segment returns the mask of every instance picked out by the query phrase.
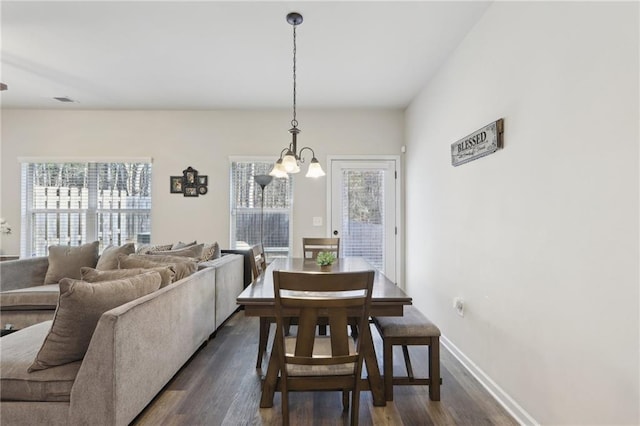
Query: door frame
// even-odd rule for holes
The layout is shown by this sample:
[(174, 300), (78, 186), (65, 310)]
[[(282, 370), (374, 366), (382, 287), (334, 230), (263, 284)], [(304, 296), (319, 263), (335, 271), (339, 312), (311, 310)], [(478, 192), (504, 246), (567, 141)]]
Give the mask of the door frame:
[(326, 224), (326, 235), (331, 237), (332, 199), (332, 163), (335, 161), (365, 162), (370, 161), (394, 161), (396, 170), (395, 189), (395, 210), (396, 230), (395, 241), (396, 247), (395, 254), (396, 272), (395, 283), (404, 290), (404, 274), (405, 266), (401, 261), (404, 257), (404, 233), (402, 209), (403, 203), (402, 182), (401, 155), (327, 155), (327, 160), (326, 167), (327, 171), (326, 182), (327, 193), (326, 214), (327, 219)]

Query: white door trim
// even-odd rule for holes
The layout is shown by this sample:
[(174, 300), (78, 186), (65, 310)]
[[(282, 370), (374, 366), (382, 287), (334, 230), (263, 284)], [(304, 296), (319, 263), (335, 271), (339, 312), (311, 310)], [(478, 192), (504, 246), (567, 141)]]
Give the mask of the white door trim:
[(401, 261), (404, 257), (403, 224), (402, 205), (403, 207), (402, 190), (402, 181), (401, 156), (397, 155), (327, 155), (326, 173), (327, 171), (326, 182), (327, 193), (326, 195), (327, 205), (326, 215), (327, 219), (326, 224), (326, 235), (331, 236), (331, 223), (332, 177), (332, 161), (367, 161), (376, 160), (391, 161), (395, 162), (395, 168), (397, 176), (395, 180), (396, 199), (395, 200), (395, 216), (397, 231), (395, 236), (396, 240), (395, 260), (396, 264), (396, 284), (404, 289), (404, 272), (405, 266)]

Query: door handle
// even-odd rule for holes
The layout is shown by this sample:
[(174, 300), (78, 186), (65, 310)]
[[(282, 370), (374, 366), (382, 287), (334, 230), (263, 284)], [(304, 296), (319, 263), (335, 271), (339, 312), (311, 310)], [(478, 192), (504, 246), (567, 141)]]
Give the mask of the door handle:
[(338, 230), (334, 230), (333, 233), (333, 235), (337, 236), (338, 234)]

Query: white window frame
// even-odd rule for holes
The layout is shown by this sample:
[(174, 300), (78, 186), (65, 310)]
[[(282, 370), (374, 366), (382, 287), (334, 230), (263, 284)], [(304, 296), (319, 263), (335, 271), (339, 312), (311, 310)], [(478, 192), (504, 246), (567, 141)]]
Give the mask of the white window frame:
[[(27, 207), (33, 205), (33, 175), (29, 173), (23, 174), (23, 165), (38, 163), (82, 163), (89, 164), (89, 173), (98, 173), (95, 164), (102, 163), (146, 163), (153, 164), (153, 159), (149, 157), (107, 157), (101, 158), (89, 157), (19, 157), (21, 176), (21, 193), (24, 187), (24, 198), (21, 194), (21, 257), (31, 257), (33, 252), (32, 241), (32, 215), (35, 211)], [(99, 209), (97, 204), (98, 194), (97, 188), (88, 187), (88, 203), (86, 219), (86, 237), (88, 242), (98, 240), (97, 213), (102, 212), (109, 212), (113, 209)], [(64, 209), (63, 213), (73, 213), (84, 212), (86, 209)], [(147, 209), (117, 209), (120, 213), (135, 212)], [(98, 182), (97, 175), (95, 179), (88, 179), (93, 182)], [(153, 208), (149, 207), (149, 215), (151, 216)], [(57, 209), (47, 209), (52, 211)]]
[[(230, 156), (229, 159), (229, 222), (229, 241), (232, 248), (235, 244), (234, 231), (235, 227), (234, 210), (234, 201), (233, 168), (232, 163), (237, 162), (257, 162), (274, 164), (274, 159), (270, 156)], [(294, 182), (291, 174), (288, 178), (290, 181), (290, 208), (282, 210), (288, 210), (289, 216), (289, 221), (288, 232), (289, 236), (288, 247), (288, 255), (291, 255), (293, 247), (293, 220), (294, 198), (294, 191), (293, 186)], [(265, 249), (265, 253), (267, 257), (270, 257), (266, 246)]]

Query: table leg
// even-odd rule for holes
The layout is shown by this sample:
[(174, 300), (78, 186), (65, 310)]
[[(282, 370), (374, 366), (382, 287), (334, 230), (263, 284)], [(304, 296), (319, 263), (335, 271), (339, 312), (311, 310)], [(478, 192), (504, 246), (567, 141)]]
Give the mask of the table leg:
[(256, 369), (260, 369), (262, 366), (263, 356), (267, 350), (267, 346), (268, 338), (270, 327), (270, 318), (266, 317), (260, 317), (259, 334), (258, 352), (256, 365)]
[(269, 359), (266, 376), (262, 384), (262, 392), (260, 404), (260, 408), (269, 408), (273, 406), (273, 400), (280, 370), (279, 361), (279, 346), (277, 343), (281, 337), (282, 329), (276, 325), (276, 332), (272, 349)]
[(386, 402), (383, 384), (378, 365), (370, 329), (369, 327), (364, 327), (359, 336), (363, 340), (362, 343), (365, 363), (368, 377), (369, 387), (372, 394), (374, 406), (385, 406)]

